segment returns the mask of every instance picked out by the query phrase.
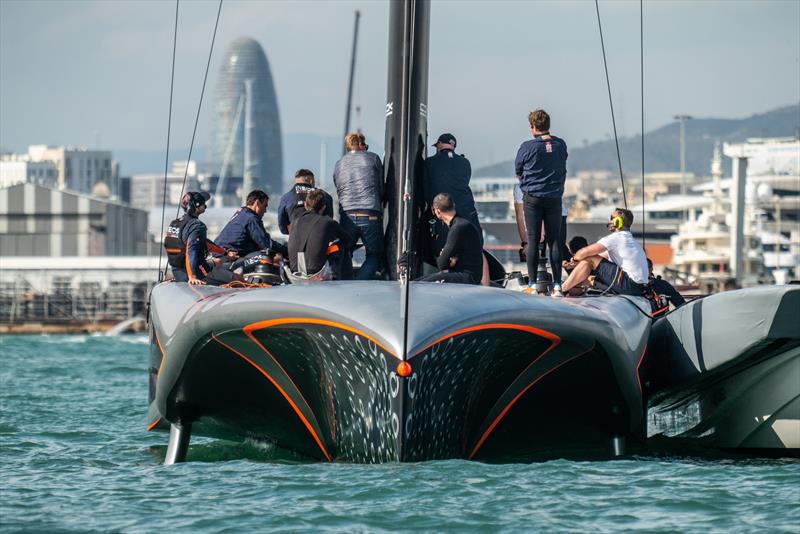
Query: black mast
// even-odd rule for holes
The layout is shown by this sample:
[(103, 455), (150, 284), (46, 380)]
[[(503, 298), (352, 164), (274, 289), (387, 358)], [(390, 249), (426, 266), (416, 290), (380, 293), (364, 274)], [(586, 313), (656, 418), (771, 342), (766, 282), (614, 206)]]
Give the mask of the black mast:
[(423, 172), (426, 154), (429, 27), (430, 5), (429, 0), (397, 0), (390, 3), (389, 49), (384, 163), (386, 176), (388, 211), (386, 234), (386, 252), (389, 276), (397, 278), (397, 259), (411, 252), (405, 272), (400, 274), (401, 281), (411, 279), (419, 274), (420, 264), (417, 249), (420, 216)]
[[(348, 87), (346, 111), (344, 134), (342, 140), (349, 133), (351, 112), (352, 99), (354, 76), (356, 61), (357, 44), (359, 23), (360, 15), (360, 11), (356, 10), (355, 13), (355, 18), (351, 57), (350, 70)], [(343, 143), (342, 147), (343, 154), (347, 151)]]
[[(408, 313), (410, 302), (410, 281), (418, 275), (420, 270), (418, 233), (421, 228), (422, 186), (427, 139), (427, 103), (430, 0), (396, 0), (390, 3), (390, 19), (385, 148), (384, 162), (389, 206), (385, 241), (389, 276), (400, 279), (401, 297), (400, 316), (404, 323), (402, 359), (407, 359)], [(396, 267), (398, 258), (405, 258), (404, 266), (398, 271)]]

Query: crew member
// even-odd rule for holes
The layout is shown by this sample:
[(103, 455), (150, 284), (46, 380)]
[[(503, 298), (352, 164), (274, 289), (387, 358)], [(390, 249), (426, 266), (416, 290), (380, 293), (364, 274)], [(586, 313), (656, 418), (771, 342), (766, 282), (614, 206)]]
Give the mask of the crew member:
[(608, 288), (610, 292), (636, 296), (644, 296), (648, 281), (648, 269), (645, 252), (629, 231), (634, 219), (632, 211), (617, 207), (612, 213), (607, 226), (612, 233), (602, 238), (598, 242), (578, 250), (573, 257), (576, 264), (563, 286), (564, 293), (587, 280), (590, 275), (595, 275), (596, 285)]
[[(515, 169), (523, 196), (525, 221), (528, 237), (527, 242), (539, 244), (543, 222), (547, 246), (550, 250), (550, 261), (554, 283), (553, 295), (561, 295), (561, 251), (559, 246), (562, 209), (562, 198), (566, 176), (566, 163), (568, 155), (566, 143), (560, 138), (550, 135), (550, 117), (544, 110), (539, 109), (529, 113), (528, 120), (533, 138), (521, 144), (515, 159)], [(527, 260), (529, 280), (528, 292), (535, 293), (539, 247), (528, 247)]]
[[(334, 180), (341, 209), (340, 218), (341, 225), (349, 235), (353, 247), (360, 237), (364, 245), (366, 256), (358, 274), (358, 279), (363, 280), (371, 279), (380, 268), (384, 244), (383, 214), (384, 186), (383, 168), (379, 155), (369, 151), (363, 133), (348, 133), (345, 139), (346, 154), (336, 163), (334, 171)], [(353, 277), (352, 256), (352, 246), (343, 263), (343, 279), (349, 279)]]
[(216, 241), (223, 248), (236, 251), (239, 257), (243, 257), (249, 254), (263, 250), (271, 249), (285, 256), (287, 252), (286, 245), (272, 239), (265, 229), (263, 223), (263, 217), (268, 207), (269, 197), (264, 191), (258, 189), (250, 192), (246, 199), (246, 206), (239, 209), (229, 221), (220, 233)]
[(326, 205), (325, 197), (326, 193), (318, 189), (314, 189), (307, 192), (304, 202), (305, 212), (294, 220), (292, 232), (290, 233), (288, 246), (290, 267), (293, 272), (300, 272), (300, 267), (297, 254), (303, 252), (305, 259), (305, 270), (304, 274), (311, 275), (322, 270), (328, 261), (336, 279), (340, 276), (340, 264), (349, 260), (341, 249), (349, 247), (350, 243), (350, 236), (339, 224), (330, 217), (325, 215)]
[(655, 303), (653, 313), (654, 316), (664, 313), (669, 310), (670, 304), (676, 308), (680, 307), (686, 303), (685, 298), (668, 282), (660, 276), (654, 276), (653, 269), (653, 263), (651, 259), (647, 258), (649, 280), (649, 284), (654, 294)]
[(478, 230), (473, 223), (457, 215), (456, 207), (451, 196), (446, 193), (439, 193), (432, 200), (432, 207), (435, 217), (444, 223), (448, 228), (447, 240), (437, 259), (437, 265), (440, 271), (420, 278), (419, 281), (471, 284), (480, 284), (483, 270), (483, 258), (482, 247)]
[[(305, 169), (298, 169), (294, 175), (294, 184), (292, 188), (281, 197), (278, 209), (278, 225), (282, 234), (289, 235), (293, 219), (301, 215), (305, 212), (304, 202), (306, 194), (310, 191), (315, 188), (315, 177), (312, 171)], [(324, 214), (332, 218), (334, 216), (333, 205), (333, 198), (325, 191), (325, 210)]]
[(425, 160), (426, 178), (424, 184), (425, 200), (428, 206), (432, 206), (433, 198), (440, 193), (446, 193), (450, 195), (457, 207), (457, 215), (468, 220), (475, 225), (482, 238), (482, 232), (474, 199), (469, 183), (471, 178), (471, 166), (469, 160), (464, 156), (455, 153), (457, 142), (455, 137), (449, 133), (443, 133), (433, 145), (436, 149), (437, 153)]
[(203, 285), (207, 283), (213, 285), (218, 285), (242, 278), (221, 266), (211, 266), (206, 259), (209, 252), (220, 254), (225, 254), (226, 250), (207, 239), (207, 226), (198, 218), (206, 209), (206, 203), (211, 195), (206, 192), (187, 192), (182, 198), (180, 204), (185, 213), (182, 217), (171, 222), (164, 240), (164, 245), (174, 278), (180, 282), (187, 282), (193, 285)]
[(584, 236), (574, 236), (566, 245), (566, 257), (570, 259), (563, 260), (562, 267), (570, 273), (577, 265), (578, 261), (574, 258), (578, 251), (588, 246), (588, 242)]

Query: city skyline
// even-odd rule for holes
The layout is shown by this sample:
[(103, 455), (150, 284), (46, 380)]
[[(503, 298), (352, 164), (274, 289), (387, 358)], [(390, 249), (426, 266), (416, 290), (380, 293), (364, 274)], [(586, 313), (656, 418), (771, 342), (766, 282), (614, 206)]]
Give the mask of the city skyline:
[[(99, 2), (4, 2), (0, 11), (0, 146), (21, 153), (28, 144), (85, 145), (116, 150), (162, 150), (165, 146), (174, 3)], [(429, 136), (448, 129), (459, 137), (459, 148), (478, 166), (508, 159), (528, 134), (525, 118), (529, 110), (540, 105), (552, 112), (555, 130), (573, 146), (608, 137), (611, 127), (596, 17), (592, 2), (478, 3), (433, 2), (432, 8)], [(674, 114), (738, 118), (800, 101), (800, 3), (776, 2), (645, 2), (645, 130), (650, 130), (671, 121)], [(285, 136), (296, 132), (339, 137), (343, 123), (347, 72), (354, 9), (362, 10), (354, 100), (362, 112), (351, 120), (376, 142), (382, 139), (386, 76), (387, 2), (305, 2), (303, 10), (284, 2), (250, 3), (225, 1), (207, 87), (213, 87), (225, 49), (238, 36), (253, 35), (269, 54)], [(619, 133), (624, 136), (639, 133), (639, 24), (638, 2), (600, 2)], [(217, 3), (201, 1), (181, 4), (177, 49), (172, 147), (189, 145)], [(208, 89), (195, 144), (208, 140), (211, 93)]]

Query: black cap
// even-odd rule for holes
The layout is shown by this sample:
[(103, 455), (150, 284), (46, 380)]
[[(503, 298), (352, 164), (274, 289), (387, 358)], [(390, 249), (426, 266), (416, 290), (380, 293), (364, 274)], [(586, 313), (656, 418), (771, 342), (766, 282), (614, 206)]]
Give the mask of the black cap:
[(203, 191), (198, 192), (196, 191), (190, 191), (183, 195), (180, 205), (185, 211), (193, 211), (194, 208), (207, 202), (211, 197), (210, 193)]
[(438, 138), (436, 142), (431, 146), (435, 146), (440, 143), (451, 144), (455, 148), (456, 144), (456, 140), (455, 136), (449, 133), (442, 133)]

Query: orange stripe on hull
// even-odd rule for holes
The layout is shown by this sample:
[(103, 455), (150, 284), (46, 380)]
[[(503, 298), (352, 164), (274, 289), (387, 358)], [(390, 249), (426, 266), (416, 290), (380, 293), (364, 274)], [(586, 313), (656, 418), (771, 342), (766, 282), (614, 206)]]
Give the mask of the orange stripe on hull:
[(212, 334), (211, 338), (235, 354), (242, 358), (254, 367), (272, 383), (285, 398), (301, 420), (304, 425), (310, 433), (327, 460), (331, 462), (331, 458), (317, 434), (307, 419), (299, 408), (287, 393), (280, 386), (275, 379), (271, 376), (263, 369), (243, 354), (237, 351), (222, 341)]
[(351, 332), (370, 340), (386, 352), (396, 358), (399, 359), (395, 354), (374, 338), (367, 334), (349, 326), (341, 323), (327, 320), (311, 318), (282, 318), (252, 323), (244, 327), (243, 330), (247, 336), (253, 338), (252, 333), (254, 331), (276, 326), (288, 324), (315, 324), (327, 326)]
[(159, 417), (153, 422), (149, 424), (146, 428), (147, 431), (150, 431), (161, 421), (161, 417)]
[[(481, 437), (470, 453), (469, 459), (472, 459), (489, 436), (506, 414), (522, 395), (544, 378), (564, 365), (585, 354), (594, 349), (594, 344), (591, 349), (576, 355), (566, 360), (539, 376), (515, 396), (494, 420)], [(537, 358), (537, 360), (550, 350), (550, 348)]]
[(523, 331), (531, 333), (549, 340), (551, 344), (550, 350), (559, 344), (561, 340), (559, 336), (548, 331), (526, 325), (522, 325), (507, 323), (496, 323), (492, 324), (485, 324), (468, 327), (452, 332), (441, 337), (432, 342), (414, 354), (415, 357), (432, 346), (442, 342), (443, 341), (458, 335), (476, 331), (492, 329), (509, 329)]
[(639, 369), (642, 363), (646, 353), (647, 349), (647, 345), (645, 342), (645, 346), (640, 357), (636, 367), (636, 373), (638, 384), (639, 384), (640, 392), (642, 394), (643, 390), (641, 379), (639, 375)]

